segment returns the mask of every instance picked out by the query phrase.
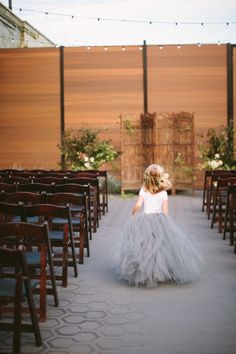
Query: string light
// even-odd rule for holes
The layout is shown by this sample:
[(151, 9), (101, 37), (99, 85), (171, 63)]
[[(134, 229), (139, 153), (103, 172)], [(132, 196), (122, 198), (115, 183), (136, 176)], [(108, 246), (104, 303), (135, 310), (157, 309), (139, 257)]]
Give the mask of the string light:
[(28, 9), (22, 8), (17, 8), (17, 7), (13, 9), (15, 9), (21, 11), (39, 13), (49, 15), (68, 17), (75, 18), (87, 19), (101, 21), (125, 22), (136, 23), (158, 24), (172, 24), (174, 23), (177, 27), (179, 24), (184, 25), (198, 25), (200, 24), (201, 26), (206, 25), (225, 25), (229, 26), (229, 24), (236, 24), (236, 21), (228, 22), (183, 22), (177, 21), (173, 22), (169, 21), (147, 20), (122, 19), (120, 18), (110, 18), (82, 16), (78, 16), (76, 15), (59, 13), (39, 10)]

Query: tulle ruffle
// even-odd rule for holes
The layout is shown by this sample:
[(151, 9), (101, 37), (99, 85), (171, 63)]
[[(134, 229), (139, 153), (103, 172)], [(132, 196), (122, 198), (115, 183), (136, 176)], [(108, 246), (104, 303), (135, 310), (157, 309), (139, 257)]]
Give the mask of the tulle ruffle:
[(151, 214), (139, 213), (131, 217), (124, 226), (123, 230), (114, 250), (114, 259), (116, 264), (116, 268), (121, 278), (125, 279), (131, 284), (139, 285), (143, 284), (149, 287), (157, 286), (159, 282), (174, 281), (178, 283), (184, 283), (196, 280), (199, 276), (203, 265), (203, 260), (196, 244), (176, 223), (172, 218), (161, 213), (157, 214)]

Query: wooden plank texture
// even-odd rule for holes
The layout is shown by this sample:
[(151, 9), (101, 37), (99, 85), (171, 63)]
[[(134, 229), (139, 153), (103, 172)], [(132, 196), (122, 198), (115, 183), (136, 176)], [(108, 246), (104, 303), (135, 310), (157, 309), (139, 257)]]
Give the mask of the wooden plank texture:
[(49, 168), (58, 167), (58, 163), (60, 159), (59, 149), (57, 147), (60, 137), (60, 101), (59, 68), (59, 51), (55, 48), (41, 48), (33, 49), (26, 48), (22, 49), (14, 49), (0, 50), (0, 130), (0, 136), (1, 168), (14, 166), (18, 166), (26, 168), (35, 168), (33, 167)]

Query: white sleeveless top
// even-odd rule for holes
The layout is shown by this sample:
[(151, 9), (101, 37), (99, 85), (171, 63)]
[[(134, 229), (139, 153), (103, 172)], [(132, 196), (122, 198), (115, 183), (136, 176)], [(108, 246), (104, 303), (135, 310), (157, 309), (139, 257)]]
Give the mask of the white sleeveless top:
[(166, 200), (168, 200), (168, 195), (166, 191), (162, 191), (155, 194), (151, 194), (150, 192), (144, 191), (144, 189), (142, 187), (139, 192), (139, 195), (143, 196), (144, 200), (144, 213), (158, 213), (162, 212), (163, 202)]

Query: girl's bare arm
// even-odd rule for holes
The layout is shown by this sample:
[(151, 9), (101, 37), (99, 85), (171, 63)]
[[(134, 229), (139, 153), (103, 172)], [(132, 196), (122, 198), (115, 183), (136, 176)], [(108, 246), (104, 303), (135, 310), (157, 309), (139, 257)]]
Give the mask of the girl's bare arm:
[(168, 200), (166, 200), (163, 202), (162, 211), (165, 215), (168, 215)]
[(133, 215), (140, 210), (140, 209), (142, 205), (144, 200), (143, 196), (139, 195), (138, 199), (135, 205), (132, 210), (132, 215)]

